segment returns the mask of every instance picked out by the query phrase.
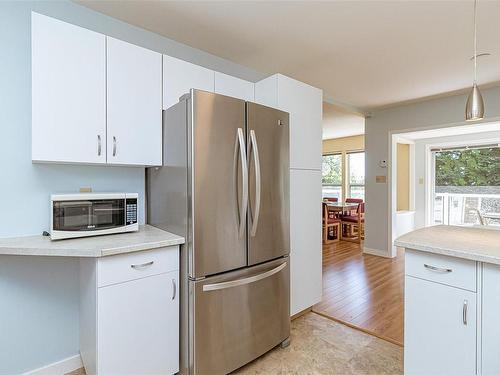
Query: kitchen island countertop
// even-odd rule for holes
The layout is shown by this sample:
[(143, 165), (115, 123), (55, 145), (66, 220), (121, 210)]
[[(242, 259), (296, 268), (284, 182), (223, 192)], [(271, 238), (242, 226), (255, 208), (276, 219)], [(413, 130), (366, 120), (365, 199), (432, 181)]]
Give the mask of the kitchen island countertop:
[(500, 265), (500, 230), (490, 227), (467, 227), (457, 226), (440, 225), (423, 228), (413, 231), (401, 236), (395, 240), (394, 245), (400, 247), (449, 256)]
[(0, 255), (21, 255), (44, 256), (85, 257), (101, 257), (120, 254), (152, 249), (169, 246), (179, 245), (184, 243), (184, 238), (149, 225), (140, 226), (139, 231), (135, 232), (80, 238), (51, 241), (50, 237), (40, 235), (0, 239)]

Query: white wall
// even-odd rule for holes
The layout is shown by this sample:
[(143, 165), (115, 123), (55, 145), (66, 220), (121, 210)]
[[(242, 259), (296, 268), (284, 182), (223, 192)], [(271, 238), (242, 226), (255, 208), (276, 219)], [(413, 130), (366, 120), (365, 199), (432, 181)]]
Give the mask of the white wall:
[[(455, 145), (454, 144), (466, 145), (491, 143), (493, 141), (500, 141), (500, 131), (487, 132), (471, 134), (430, 138), (417, 140), (415, 143), (415, 159), (419, 161), (415, 165), (414, 189), (415, 193), (415, 229), (424, 227), (426, 223), (426, 215), (425, 211), (426, 203), (426, 188), (429, 184), (428, 173), (428, 168), (431, 166), (424, 162), (428, 157), (428, 151), (429, 147), (434, 146)], [(419, 178), (424, 178), (424, 184), (419, 184)]]
[[(392, 246), (389, 241), (389, 227), (391, 219), (389, 215), (391, 209), (389, 195), (391, 161), (390, 156), (391, 137), (393, 133), (399, 133), (404, 131), (429, 129), (433, 128), (465, 125), (464, 114), (466, 95), (459, 95), (420, 102), (392, 108), (376, 111), (366, 120), (365, 135), (366, 169), (366, 212), (365, 247), (374, 251), (390, 255)], [(497, 120), (500, 116), (500, 86), (482, 91), (486, 110), (486, 117), (484, 121)], [(386, 183), (376, 183), (375, 179), (376, 175), (386, 175), (388, 178)], [(383, 159), (388, 160), (388, 168), (380, 168), (378, 162)]]
[[(49, 195), (54, 192), (77, 191), (80, 186), (91, 186), (97, 191), (133, 191), (140, 193), (139, 222), (144, 223), (144, 168), (31, 164), (31, 52), (30, 27), (32, 10), (133, 43), (245, 79), (254, 81), (263, 77), (260, 73), (103, 15), (69, 1), (0, 1), (0, 125), (2, 140), (0, 151), (0, 195), (2, 199), (2, 214), (0, 218), (0, 237), (38, 234), (49, 228)], [(78, 326), (78, 259), (68, 259), (0, 256), (0, 374), (16, 374), (46, 365), (77, 354), (79, 349)]]

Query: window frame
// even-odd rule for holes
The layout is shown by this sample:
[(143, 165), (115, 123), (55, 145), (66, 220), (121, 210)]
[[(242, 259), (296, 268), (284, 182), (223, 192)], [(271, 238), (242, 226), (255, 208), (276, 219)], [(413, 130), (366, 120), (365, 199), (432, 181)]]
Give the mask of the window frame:
[[(353, 198), (352, 197), (351, 187), (363, 187), (363, 201), (365, 201), (366, 193), (365, 187), (366, 183), (366, 152), (363, 150), (352, 150), (354, 151), (349, 151), (345, 153), (345, 157), (346, 171), (345, 175), (346, 179), (346, 190), (349, 194), (349, 198)], [(363, 184), (355, 183), (351, 183), (350, 175), (350, 154), (363, 154), (364, 168)]]
[(330, 152), (326, 153), (322, 153), (322, 162), (324, 157), (329, 156), (340, 156), (340, 171), (341, 179), (340, 184), (324, 184), (322, 181), (322, 196), (324, 199), (324, 187), (327, 186), (336, 187), (340, 188), (339, 201), (340, 202), (342, 202), (344, 198), (345, 191), (344, 182), (345, 178), (344, 173), (345, 160), (344, 159), (344, 153), (342, 152)]

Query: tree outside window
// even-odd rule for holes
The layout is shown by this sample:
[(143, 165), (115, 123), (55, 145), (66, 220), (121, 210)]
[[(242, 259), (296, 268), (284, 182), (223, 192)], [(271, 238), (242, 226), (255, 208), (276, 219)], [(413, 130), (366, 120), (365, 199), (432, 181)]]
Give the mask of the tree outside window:
[(323, 156), (322, 173), (323, 197), (334, 197), (341, 201), (342, 201), (342, 154), (332, 154)]

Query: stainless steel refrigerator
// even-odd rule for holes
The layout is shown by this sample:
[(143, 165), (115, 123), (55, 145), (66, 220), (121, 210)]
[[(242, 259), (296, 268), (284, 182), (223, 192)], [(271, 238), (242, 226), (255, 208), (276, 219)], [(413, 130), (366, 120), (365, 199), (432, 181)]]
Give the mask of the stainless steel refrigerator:
[(290, 237), (289, 222), (289, 113), (242, 100), (198, 90), (192, 90), (177, 103), (163, 113), (163, 166), (147, 169), (147, 216), (150, 224), (185, 237), (187, 242), (181, 249), (181, 374), (226, 374), (240, 367), (280, 344), (286, 345), (290, 334), (289, 269)]

